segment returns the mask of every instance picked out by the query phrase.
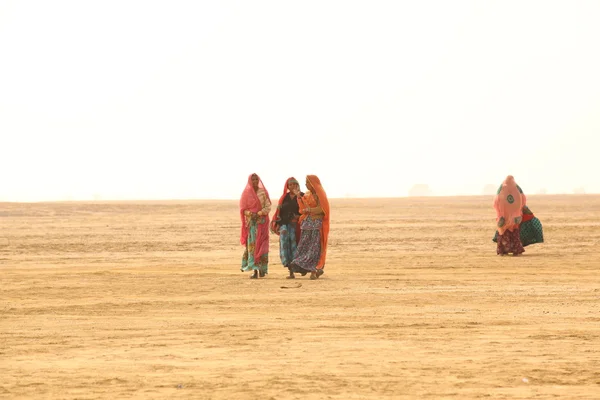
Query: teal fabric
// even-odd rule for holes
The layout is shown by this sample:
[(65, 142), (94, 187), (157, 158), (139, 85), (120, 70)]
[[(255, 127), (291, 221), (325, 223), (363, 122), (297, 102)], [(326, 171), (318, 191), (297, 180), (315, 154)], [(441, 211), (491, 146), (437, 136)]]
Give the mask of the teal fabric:
[[(544, 242), (543, 232), (543, 228), (540, 220), (536, 217), (528, 221), (524, 222), (520, 224), (520, 236), (523, 246), (527, 246), (533, 244), (540, 243)], [(494, 236), (493, 242), (497, 242), (498, 232), (497, 230)]]
[[(259, 260), (256, 260), (254, 256), (257, 232), (257, 219), (252, 219), (249, 226), (249, 231), (246, 248), (244, 253), (242, 259), (241, 271), (249, 271), (256, 270), (266, 274), (268, 271), (268, 253), (262, 255)], [(260, 222), (264, 223), (264, 219)]]

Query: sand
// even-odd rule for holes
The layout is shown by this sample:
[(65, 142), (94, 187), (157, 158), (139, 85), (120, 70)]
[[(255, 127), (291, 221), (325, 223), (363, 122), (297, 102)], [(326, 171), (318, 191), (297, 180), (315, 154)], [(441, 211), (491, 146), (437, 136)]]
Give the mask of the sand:
[(0, 204), (0, 398), (364, 399), (434, 398), (589, 399), (600, 397), (600, 196), (529, 196), (529, 205), (544, 224), (546, 243), (527, 247), (523, 257), (496, 257), (491, 197), (331, 200), (333, 217), (327, 271), (320, 280), (288, 280), (279, 260), (276, 236), (271, 236), (270, 274), (264, 279), (251, 280), (239, 268), (242, 252), (236, 201)]

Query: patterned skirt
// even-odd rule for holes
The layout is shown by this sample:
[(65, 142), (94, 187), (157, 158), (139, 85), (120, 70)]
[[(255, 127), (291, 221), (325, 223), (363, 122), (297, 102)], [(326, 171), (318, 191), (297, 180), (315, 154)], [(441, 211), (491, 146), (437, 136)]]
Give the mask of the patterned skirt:
[[(520, 223), (520, 237), (523, 247), (533, 244), (540, 243), (544, 242), (543, 230), (541, 222), (536, 216), (533, 219)], [(492, 240), (497, 243), (498, 232), (497, 230), (494, 237)]]
[(319, 261), (321, 252), (321, 235), (320, 231), (322, 224), (322, 220), (318, 219), (313, 219), (309, 216), (302, 222), (301, 229), (301, 235), (294, 259), (291, 264), (290, 267), (293, 272), (298, 272), (315, 271)]
[(520, 228), (520, 235), (523, 246), (526, 246), (531, 244), (540, 243), (544, 243), (543, 230), (541, 222), (538, 218), (534, 217), (534, 218), (528, 221), (521, 223)]
[(255, 259), (254, 254), (256, 245), (257, 227), (258, 222), (265, 223), (265, 219), (263, 217), (259, 222), (255, 219), (250, 221), (247, 243), (242, 259), (241, 272), (256, 270), (267, 275), (268, 271), (268, 253), (263, 254), (259, 259)]
[(280, 233), (279, 237), (280, 247), (280, 258), (282, 263), (285, 268), (288, 268), (293, 259), (297, 249), (296, 232), (296, 222), (286, 224), (280, 226)]
[(521, 242), (520, 236), (520, 232), (519, 228), (515, 228), (512, 232), (508, 230), (503, 233), (498, 235), (497, 242), (497, 255), (505, 255), (511, 253), (514, 255), (518, 255), (523, 253), (525, 251)]

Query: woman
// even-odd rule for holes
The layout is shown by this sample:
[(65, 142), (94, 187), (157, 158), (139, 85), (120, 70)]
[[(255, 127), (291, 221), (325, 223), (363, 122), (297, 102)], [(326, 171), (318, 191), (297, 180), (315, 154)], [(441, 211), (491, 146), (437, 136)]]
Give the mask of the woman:
[[(519, 228), (520, 228), (520, 237), (523, 247), (533, 244), (538, 243), (544, 243), (543, 230), (541, 221), (535, 216), (527, 205), (525, 205), (522, 210), (523, 218)], [(492, 241), (497, 242), (498, 234), (497, 230)], [(520, 189), (518, 185), (516, 186)]]
[(515, 256), (522, 254), (524, 250), (520, 237), (520, 227), (523, 217), (522, 209), (526, 204), (526, 198), (516, 183), (513, 176), (509, 175), (500, 187), (494, 200), (494, 207), (496, 211), (496, 217), (498, 233), (497, 244), (497, 254), (502, 256), (511, 253)]
[(324, 273), (324, 269), (326, 258), (330, 218), (330, 209), (328, 200), (325, 192), (318, 177), (314, 175), (308, 175), (306, 179), (306, 186), (308, 191), (305, 195), (300, 196), (299, 190), (295, 190), (298, 196), (298, 202), (301, 215), (299, 221), (301, 228), (301, 235), (297, 250), (295, 257), (290, 266), (290, 279), (294, 278), (294, 272), (299, 272), (303, 274), (310, 272), (311, 274), (310, 279), (316, 279)]
[(270, 198), (268, 192), (257, 174), (253, 174), (248, 177), (248, 182), (242, 194), (240, 201), (240, 215), (242, 224), (240, 242), (246, 247), (242, 261), (241, 271), (254, 271), (250, 278), (256, 280), (258, 276), (263, 277), (268, 273), (269, 228), (269, 215), (271, 204)]
[(540, 243), (544, 243), (543, 232), (543, 228), (541, 222), (532, 212), (526, 204), (523, 208), (523, 219), (520, 225), (520, 235), (521, 241), (524, 247), (531, 244)]
[[(296, 192), (298, 191), (300, 196), (305, 195), (299, 191), (299, 186), (298, 181), (292, 177), (287, 179), (284, 188), (283, 194), (279, 200), (278, 206), (271, 223), (271, 231), (275, 234), (279, 235), (280, 251), (280, 258), (284, 267), (289, 269), (292, 260), (297, 248), (298, 243), (300, 239), (300, 226), (297, 221), (300, 215)], [(291, 274), (289, 278), (294, 274)]]

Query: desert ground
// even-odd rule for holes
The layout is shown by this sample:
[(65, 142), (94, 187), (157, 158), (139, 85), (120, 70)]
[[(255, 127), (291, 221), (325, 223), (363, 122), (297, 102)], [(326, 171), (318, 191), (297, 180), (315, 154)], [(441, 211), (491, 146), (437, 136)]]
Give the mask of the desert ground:
[(491, 197), (372, 199), (331, 199), (332, 223), (326, 272), (319, 280), (288, 280), (279, 260), (277, 236), (271, 235), (269, 276), (255, 281), (239, 270), (243, 249), (239, 242), (239, 216), (236, 201), (0, 203), (0, 398), (43, 398), (346, 399), (454, 398), (459, 399), (600, 399), (600, 196), (529, 196), (528, 204), (544, 225), (545, 243), (528, 246), (523, 257), (497, 257), (492, 239), (495, 224)]

